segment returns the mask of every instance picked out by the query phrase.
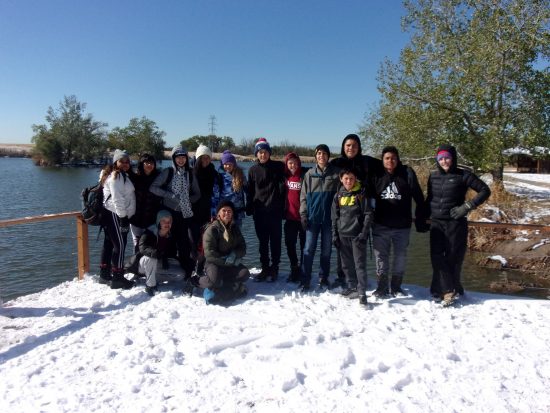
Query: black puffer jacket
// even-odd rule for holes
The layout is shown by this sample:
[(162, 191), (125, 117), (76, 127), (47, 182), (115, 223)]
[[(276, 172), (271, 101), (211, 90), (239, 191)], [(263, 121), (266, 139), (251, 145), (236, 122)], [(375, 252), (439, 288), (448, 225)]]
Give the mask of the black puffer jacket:
[(136, 201), (136, 212), (130, 219), (130, 223), (141, 228), (146, 228), (156, 223), (156, 215), (159, 209), (161, 199), (149, 191), (149, 188), (160, 172), (155, 168), (150, 175), (140, 174), (133, 174), (129, 176), (134, 185)]
[(438, 152), (444, 150), (450, 152), (453, 158), (451, 167), (447, 173), (437, 164), (437, 170), (431, 172), (428, 182), (427, 209), (432, 219), (451, 220), (450, 211), (453, 207), (462, 205), (465, 201), (466, 192), (471, 188), (478, 193), (471, 201), (474, 208), (480, 205), (488, 199), (491, 193), (489, 187), (480, 179), (474, 174), (466, 170), (457, 167), (456, 162), (456, 149), (450, 145), (442, 145), (438, 148)]

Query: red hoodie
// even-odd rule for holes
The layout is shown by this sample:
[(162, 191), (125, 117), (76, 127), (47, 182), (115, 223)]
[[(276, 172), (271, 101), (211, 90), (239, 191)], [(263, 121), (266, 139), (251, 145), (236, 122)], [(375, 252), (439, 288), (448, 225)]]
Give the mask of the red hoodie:
[[(285, 219), (296, 221), (300, 221), (300, 216), (299, 212), (300, 206), (300, 195), (302, 183), (301, 169), (301, 161), (298, 155), (292, 152), (291, 152), (286, 155), (284, 160), (287, 192), (285, 207)], [(294, 174), (291, 173), (287, 166), (287, 161), (291, 158), (296, 158), (298, 164), (298, 168)]]

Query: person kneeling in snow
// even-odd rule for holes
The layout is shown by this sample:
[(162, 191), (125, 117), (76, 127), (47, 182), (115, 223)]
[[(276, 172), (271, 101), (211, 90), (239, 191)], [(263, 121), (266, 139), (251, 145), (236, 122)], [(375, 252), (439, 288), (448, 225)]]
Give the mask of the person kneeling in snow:
[(177, 251), (175, 239), (171, 236), (172, 216), (170, 212), (166, 210), (162, 210), (157, 213), (156, 224), (154, 231), (147, 229), (139, 239), (138, 248), (138, 252), (130, 258), (129, 263), (126, 268), (126, 272), (145, 274), (146, 280), (146, 291), (150, 296), (154, 296), (158, 291), (157, 284), (160, 279), (179, 280), (184, 277), (184, 272), (176, 258)]
[(234, 221), (235, 210), (232, 201), (222, 200), (216, 208), (216, 219), (208, 226), (203, 235), (203, 248), (206, 261), (205, 268), (205, 275), (201, 276), (195, 275), (189, 279), (184, 292), (191, 295), (195, 287), (205, 288), (203, 295), (207, 303), (222, 302), (245, 296), (248, 292), (245, 283), (250, 275), (249, 270), (240, 262), (246, 253), (246, 243), (238, 226)]

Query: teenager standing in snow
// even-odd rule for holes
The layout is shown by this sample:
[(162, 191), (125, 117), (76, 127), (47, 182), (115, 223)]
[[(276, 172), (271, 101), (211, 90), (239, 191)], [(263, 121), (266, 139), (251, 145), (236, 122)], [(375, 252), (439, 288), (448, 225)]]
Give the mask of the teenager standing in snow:
[[(376, 262), (376, 271), (378, 279), (378, 285), (373, 294), (377, 297), (385, 297), (389, 292), (393, 295), (404, 294), (401, 285), (405, 271), (407, 252), (409, 242), (412, 219), (411, 211), (413, 198), (416, 204), (417, 230), (424, 231), (422, 224), (426, 219), (423, 212), (425, 200), (416, 175), (413, 169), (401, 163), (398, 151), (394, 146), (387, 146), (382, 151), (382, 159), (384, 170), (374, 174), (372, 182), (375, 202), (373, 232), (373, 245)], [(393, 245), (393, 259), (390, 285), (391, 290), (388, 289), (388, 279), (390, 272), (390, 253)]]
[(242, 169), (238, 165), (235, 156), (229, 150), (225, 150), (222, 155), (218, 172), (222, 178), (217, 182), (215, 180), (212, 198), (212, 208), (211, 215), (216, 216), (216, 208), (221, 200), (228, 200), (232, 202), (235, 208), (235, 214), (234, 218), (235, 224), (241, 228), (245, 213), (247, 186), (247, 179)]
[[(430, 251), (433, 270), (433, 277), (430, 290), (434, 297), (442, 298), (445, 304), (450, 304), (459, 294), (463, 295), (464, 291), (461, 281), (461, 270), (466, 251), (468, 231), (467, 214), (487, 200), (491, 193), (489, 187), (474, 174), (457, 166), (457, 153), (454, 145), (444, 144), (438, 147), (436, 155), (437, 169), (431, 173), (428, 182), (428, 191), (426, 203), (431, 218), (430, 241)], [(472, 200), (465, 201), (466, 193), (470, 188), (478, 193)]]
[(306, 232), (306, 240), (304, 250), (303, 270), (301, 283), (303, 292), (309, 291), (311, 280), (313, 263), (319, 235), (321, 235), (319, 285), (325, 287), (329, 287), (330, 260), (332, 249), (331, 236), (331, 206), (339, 185), (338, 168), (329, 163), (330, 151), (327, 145), (321, 143), (315, 149), (316, 166), (307, 171), (304, 177), (300, 197), (300, 214), (302, 225)]
[(124, 277), (124, 256), (130, 224), (129, 219), (135, 214), (136, 206), (134, 187), (129, 176), (131, 171), (129, 154), (125, 151), (117, 149), (114, 153), (112, 166), (104, 171), (100, 180), (103, 180), (103, 192), (105, 212), (102, 223), (105, 234), (101, 255), (100, 274), (100, 283), (110, 284), (112, 289), (122, 288), (127, 289), (132, 287), (133, 283)]
[[(283, 162), (271, 160), (271, 147), (265, 138), (260, 138), (255, 146), (255, 154), (257, 161), (248, 171), (248, 188), (246, 213), (253, 216), (256, 235), (259, 241), (259, 250), (262, 269), (254, 281), (277, 280), (281, 254), (282, 232), (282, 225), (285, 203), (285, 185), (284, 166)], [(271, 265), (270, 262), (270, 251), (271, 253)]]
[(344, 168), (339, 175), (342, 185), (333, 200), (332, 209), (332, 240), (334, 245), (341, 250), (342, 269), (346, 277), (347, 287), (341, 294), (347, 298), (352, 299), (359, 298), (361, 304), (366, 305), (367, 301), (366, 291), (367, 285), (366, 257), (367, 257), (366, 245), (372, 220), (372, 212), (366, 194), (366, 190), (357, 179), (357, 172), (352, 169)]
[(154, 227), (160, 202), (158, 197), (150, 192), (149, 189), (152, 183), (160, 173), (156, 167), (156, 161), (153, 155), (147, 154), (143, 154), (140, 158), (138, 164), (137, 173), (130, 176), (135, 189), (136, 205), (136, 211), (130, 220), (130, 226), (134, 247), (134, 254), (138, 251), (139, 239), (148, 227)]
[(195, 266), (195, 262), (197, 255), (196, 241), (191, 230), (193, 223), (191, 222), (193, 216), (192, 203), (197, 201), (200, 197), (200, 190), (197, 179), (189, 166), (188, 159), (188, 151), (180, 145), (173, 148), (171, 156), (173, 164), (172, 167), (165, 168), (155, 180), (149, 190), (154, 194), (162, 198), (163, 208), (167, 209), (171, 214), (173, 219), (172, 231), (176, 241), (178, 252), (178, 258), (186, 274), (186, 278), (190, 276)]
[[(295, 152), (290, 152), (285, 157), (285, 182), (287, 191), (285, 207), (284, 240), (291, 267), (290, 275), (287, 280), (289, 282), (299, 282), (301, 278), (301, 269), (306, 236), (305, 231), (301, 224), (300, 211), (300, 194), (304, 175), (309, 168), (303, 168), (299, 157)], [(296, 249), (298, 239), (300, 244), (300, 260), (298, 257)]]

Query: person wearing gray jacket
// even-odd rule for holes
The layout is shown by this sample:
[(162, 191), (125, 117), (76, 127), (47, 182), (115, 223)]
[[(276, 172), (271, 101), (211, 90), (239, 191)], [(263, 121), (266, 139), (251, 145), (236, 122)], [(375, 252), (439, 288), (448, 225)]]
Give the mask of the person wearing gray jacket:
[(160, 197), (164, 208), (170, 212), (173, 218), (172, 232), (175, 238), (178, 252), (178, 258), (185, 273), (186, 278), (190, 276), (194, 268), (197, 257), (196, 241), (193, 237), (194, 231), (192, 226), (196, 224), (193, 219), (192, 203), (196, 202), (200, 197), (200, 190), (197, 179), (189, 165), (188, 152), (182, 145), (174, 147), (171, 154), (173, 164), (172, 167), (165, 168), (150, 186), (150, 192)]

